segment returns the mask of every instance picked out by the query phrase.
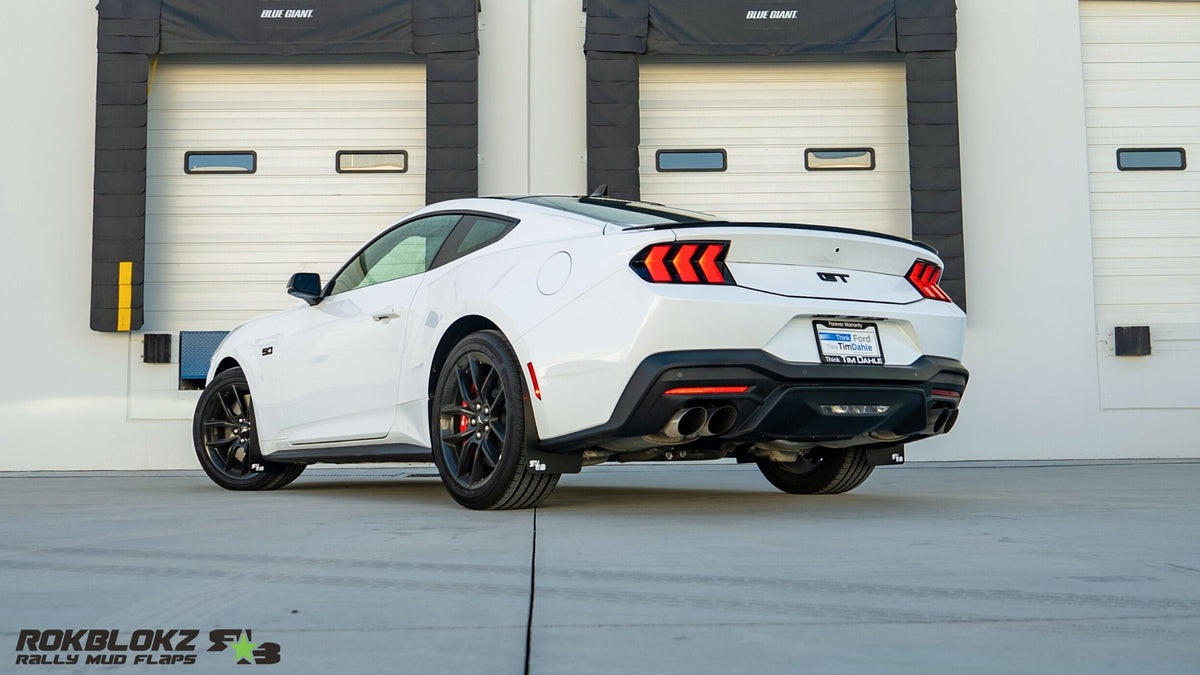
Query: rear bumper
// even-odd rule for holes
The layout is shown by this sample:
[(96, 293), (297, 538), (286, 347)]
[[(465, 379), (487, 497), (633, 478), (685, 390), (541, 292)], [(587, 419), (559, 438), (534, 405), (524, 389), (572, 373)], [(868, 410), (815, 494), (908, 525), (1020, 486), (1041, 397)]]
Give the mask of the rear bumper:
[[(728, 432), (704, 439), (705, 444), (749, 444), (777, 440), (814, 443), (844, 441), (869, 434), (903, 436), (907, 442), (946, 432), (953, 425), (969, 373), (956, 359), (923, 356), (908, 366), (869, 366), (785, 362), (761, 350), (713, 350), (660, 353), (646, 358), (635, 371), (607, 423), (586, 430), (540, 441), (540, 450), (552, 453), (571, 452), (593, 447), (610, 441), (659, 433), (674, 414), (683, 409), (697, 406), (710, 409), (728, 405), (737, 409), (737, 421)], [(743, 394), (665, 395), (670, 388), (715, 386), (749, 386)], [(879, 414), (833, 414), (829, 406), (887, 406), (887, 411)]]

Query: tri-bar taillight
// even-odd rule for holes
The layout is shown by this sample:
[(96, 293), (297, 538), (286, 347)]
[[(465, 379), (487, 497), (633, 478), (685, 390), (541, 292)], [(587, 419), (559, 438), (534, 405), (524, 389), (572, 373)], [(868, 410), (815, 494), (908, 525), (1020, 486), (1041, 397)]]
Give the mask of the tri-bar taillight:
[(916, 260), (905, 277), (915, 289), (925, 298), (941, 301), (952, 302), (951, 298), (938, 286), (943, 269), (935, 263), (923, 260)]
[(651, 245), (640, 252), (630, 261), (631, 268), (645, 280), (655, 283), (688, 283), (718, 285), (734, 285), (735, 281), (724, 263), (730, 245), (729, 241), (685, 241)]

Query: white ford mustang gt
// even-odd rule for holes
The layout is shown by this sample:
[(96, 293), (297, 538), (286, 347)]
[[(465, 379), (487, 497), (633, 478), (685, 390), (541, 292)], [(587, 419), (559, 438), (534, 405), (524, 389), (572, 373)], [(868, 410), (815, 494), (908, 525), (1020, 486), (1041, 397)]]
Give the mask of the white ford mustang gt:
[(938, 285), (942, 264), (933, 250), (919, 243), (875, 233), (823, 226), (731, 222), (659, 205), (597, 197), (525, 196), (447, 201), (423, 208), (370, 241), (325, 285), (311, 272), (292, 275), (287, 292), (305, 301), (291, 309), (248, 322), (231, 332), (216, 352), (192, 424), (199, 463), (216, 484), (234, 490), (274, 489), (293, 481), (310, 462), (434, 461), (450, 496), (471, 509), (534, 507), (548, 497), (562, 473), (609, 461), (720, 459), (754, 462), (777, 489), (798, 494), (841, 493), (860, 485), (877, 465), (903, 462), (905, 443), (947, 432), (954, 425), (969, 373), (960, 363), (966, 317)]

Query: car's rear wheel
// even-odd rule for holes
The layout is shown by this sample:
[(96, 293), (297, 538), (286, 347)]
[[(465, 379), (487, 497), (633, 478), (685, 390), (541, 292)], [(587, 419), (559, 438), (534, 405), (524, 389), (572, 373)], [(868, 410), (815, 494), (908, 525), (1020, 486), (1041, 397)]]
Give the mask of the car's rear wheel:
[(775, 462), (765, 458), (758, 458), (757, 464), (764, 477), (779, 490), (792, 494), (834, 494), (847, 492), (861, 485), (872, 474), (873, 466), (868, 462), (866, 451), (857, 447), (844, 450), (821, 450), (792, 463)]
[(443, 482), (451, 496), (463, 506), (474, 509), (513, 509), (537, 506), (548, 497), (558, 482), (559, 475), (537, 472), (530, 467), (527, 455), (525, 407), (526, 388), (517, 358), (500, 332), (488, 330), (471, 334), (453, 348), (440, 372), (432, 403), (431, 426), (435, 461)]
[(293, 481), (303, 472), (306, 465), (261, 461), (252, 400), (246, 377), (240, 368), (233, 368), (218, 374), (206, 387), (200, 396), (193, 422), (193, 440), (198, 459), (205, 472), (217, 485), (230, 490), (268, 490), (282, 487)]

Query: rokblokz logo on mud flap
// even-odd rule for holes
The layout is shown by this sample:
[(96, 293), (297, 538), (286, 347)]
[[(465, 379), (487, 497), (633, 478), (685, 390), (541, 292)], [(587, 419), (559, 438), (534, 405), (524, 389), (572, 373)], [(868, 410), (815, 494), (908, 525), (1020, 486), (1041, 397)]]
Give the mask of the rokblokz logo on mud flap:
[[(193, 665), (197, 663), (198, 649), (204, 647), (204, 640), (196, 641), (203, 634), (199, 629), (144, 629), (125, 632), (118, 629), (23, 629), (18, 633), (15, 665)], [(207, 633), (207, 652), (223, 653), (228, 658), (227, 650), (233, 649), (233, 662), (237, 664), (271, 665), (281, 662), (280, 644), (273, 642), (254, 642), (251, 629), (213, 629)], [(216, 659), (215, 655), (204, 659), (211, 663)]]

